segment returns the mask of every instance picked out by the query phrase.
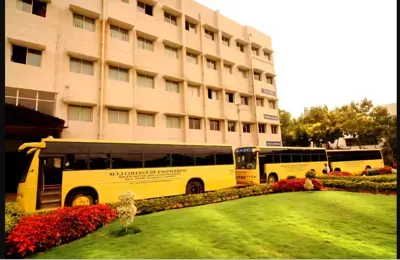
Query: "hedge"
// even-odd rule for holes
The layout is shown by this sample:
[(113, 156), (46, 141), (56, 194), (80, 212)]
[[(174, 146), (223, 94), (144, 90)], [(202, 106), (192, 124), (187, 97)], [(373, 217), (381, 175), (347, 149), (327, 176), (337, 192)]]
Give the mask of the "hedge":
[(53, 211), (47, 214), (34, 215), (22, 217), (7, 237), (6, 244), (7, 254), (16, 257), (20, 257), (39, 252), (64, 244), (77, 240), (105, 225), (114, 220), (117, 216), (115, 209), (105, 205), (95, 205), (90, 206), (64, 207)]
[(329, 176), (341, 176), (345, 177), (350, 176), (354, 176), (354, 174), (347, 172), (332, 172), (326, 175)]
[(397, 189), (397, 181), (388, 182), (384, 182), (364, 180), (357, 181), (347, 180), (347, 178), (345, 179), (328, 179), (322, 180), (324, 187), (337, 188), (342, 188), (347, 189), (353, 191), (359, 191), (363, 190), (368, 191), (383, 192), (387, 193), (388, 192), (395, 192)]
[(381, 183), (382, 182), (396, 182), (397, 180), (397, 176), (371, 176), (373, 177), (355, 176), (346, 177), (340, 176), (330, 176), (327, 175), (323, 176), (318, 176), (317, 178), (323, 181), (324, 184), (326, 180), (344, 180), (354, 182), (359, 182), (364, 181)]
[[(244, 187), (246, 188), (230, 189), (209, 192), (201, 194), (187, 195), (181, 195), (169, 197), (165, 197), (152, 199), (140, 200), (135, 201), (135, 205), (137, 208), (137, 215), (146, 214), (172, 209), (187, 207), (190, 207), (214, 203), (241, 198), (266, 194), (272, 193), (272, 185), (266, 184), (261, 184), (263, 185)], [(116, 208), (119, 203), (107, 203), (106, 205)]]
[[(305, 183), (306, 178), (300, 178), (296, 179), (292, 179), (290, 180), (284, 179), (274, 183), (273, 190), (274, 193), (287, 192), (305, 191), (304, 185)], [(315, 191), (319, 191), (322, 189), (323, 185), (321, 181), (322, 180), (314, 179), (309, 179), (312, 181), (314, 188)]]

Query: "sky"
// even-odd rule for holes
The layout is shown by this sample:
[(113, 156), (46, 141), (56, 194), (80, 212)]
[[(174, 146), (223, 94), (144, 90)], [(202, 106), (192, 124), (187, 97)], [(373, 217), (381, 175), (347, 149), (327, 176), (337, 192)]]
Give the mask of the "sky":
[(287, 111), (296, 117), (304, 111), (304, 107), (308, 107), (327, 104), (330, 109), (367, 98), (373, 101), (375, 105), (383, 105), (396, 102), (396, 84), (397, 80), (396, 69), (396, 0), (195, 0), (213, 10), (220, 10), (221, 14), (243, 25), (248, 25), (268, 35), (272, 38), (277, 91), (279, 100), (279, 108)]

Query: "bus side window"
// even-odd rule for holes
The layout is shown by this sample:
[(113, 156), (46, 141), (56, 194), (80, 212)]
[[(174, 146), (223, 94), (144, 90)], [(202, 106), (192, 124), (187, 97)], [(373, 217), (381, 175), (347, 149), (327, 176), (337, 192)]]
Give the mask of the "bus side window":
[(300, 154), (292, 154), (292, 162), (302, 162), (302, 158)]
[(317, 154), (311, 154), (311, 161), (314, 162), (318, 162), (319, 160), (319, 155)]
[(274, 156), (272, 155), (268, 155), (268, 153), (265, 157), (264, 162), (265, 164), (274, 163)]
[(90, 160), (90, 164), (89, 169), (94, 169), (98, 170), (105, 169), (110, 169), (110, 155), (108, 154), (91, 154), (89, 155)]
[(277, 155), (273, 155), (274, 163), (281, 163), (281, 159), (279, 154), (275, 154)]
[(160, 153), (150, 153), (148, 154), (144, 154), (144, 167), (147, 168), (148, 168), (169, 167), (170, 165), (171, 160), (170, 159), (170, 154)]
[(229, 154), (223, 153), (217, 153), (216, 156), (216, 165), (229, 165), (233, 164), (233, 155), (228, 153)]
[(309, 154), (303, 154), (301, 155), (302, 159), (302, 162), (310, 162), (311, 160), (311, 155)]
[(195, 165), (198, 166), (202, 166), (215, 165), (215, 157), (213, 153), (199, 153), (195, 154)]
[(327, 158), (325, 153), (321, 154), (319, 156), (320, 161), (327, 161)]
[(139, 154), (133, 153), (128, 153), (124, 154), (112, 154), (112, 168), (115, 169), (123, 169), (138, 168), (142, 168), (143, 166), (143, 155), (138, 153)]
[(88, 159), (86, 154), (67, 154), (66, 156), (65, 169), (68, 170), (84, 170), (88, 169)]
[(291, 157), (291, 155), (286, 154), (282, 154), (281, 157), (281, 162), (284, 163), (288, 163), (292, 162)]
[(194, 154), (173, 154), (171, 155), (172, 159), (172, 166), (175, 167), (193, 166), (194, 166)]

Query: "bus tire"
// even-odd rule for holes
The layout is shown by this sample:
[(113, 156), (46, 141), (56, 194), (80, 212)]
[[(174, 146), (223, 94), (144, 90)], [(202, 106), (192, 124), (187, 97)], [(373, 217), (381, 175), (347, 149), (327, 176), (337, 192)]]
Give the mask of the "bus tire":
[(86, 190), (82, 190), (78, 189), (78, 190), (70, 192), (67, 197), (66, 200), (65, 205), (70, 207), (77, 206), (88, 206), (95, 205), (97, 201), (96, 200), (96, 194), (92, 191)]
[(194, 179), (189, 181), (186, 187), (186, 193), (187, 195), (192, 194), (200, 194), (204, 192), (204, 186), (203, 182), (199, 179)]
[(276, 173), (270, 173), (268, 177), (268, 182), (269, 184), (273, 184), (274, 182), (278, 181), (278, 177)]

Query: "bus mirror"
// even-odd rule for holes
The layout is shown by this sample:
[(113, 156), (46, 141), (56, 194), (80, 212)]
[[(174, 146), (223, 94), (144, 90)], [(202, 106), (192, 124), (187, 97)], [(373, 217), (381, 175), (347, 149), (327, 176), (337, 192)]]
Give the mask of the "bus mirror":
[(253, 152), (260, 152), (260, 148), (255, 148), (254, 147)]
[(18, 149), (19, 153), (20, 152), (28, 148), (35, 148), (42, 149), (46, 148), (46, 143), (42, 142), (35, 142), (31, 143), (25, 143), (21, 145)]
[(37, 148), (32, 148), (27, 151), (27, 155), (31, 154), (37, 150)]

